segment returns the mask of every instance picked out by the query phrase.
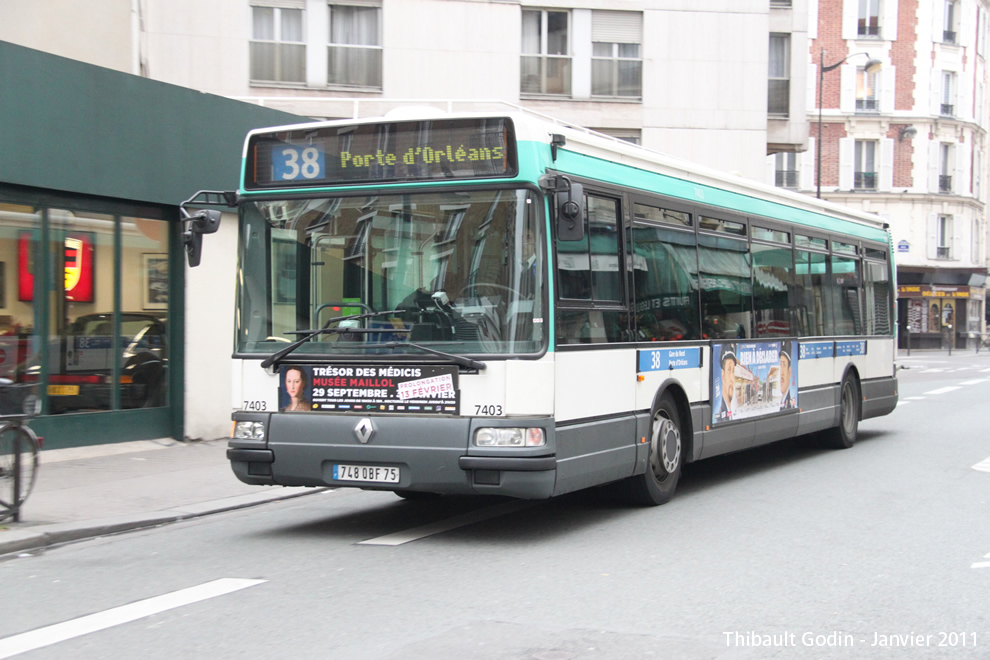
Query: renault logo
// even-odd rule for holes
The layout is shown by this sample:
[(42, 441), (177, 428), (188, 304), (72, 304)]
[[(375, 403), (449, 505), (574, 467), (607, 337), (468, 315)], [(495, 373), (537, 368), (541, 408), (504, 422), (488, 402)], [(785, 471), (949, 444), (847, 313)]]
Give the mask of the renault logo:
[(371, 420), (368, 418), (363, 418), (356, 426), (354, 430), (355, 437), (357, 438), (360, 443), (364, 444), (368, 443), (374, 434), (375, 430)]

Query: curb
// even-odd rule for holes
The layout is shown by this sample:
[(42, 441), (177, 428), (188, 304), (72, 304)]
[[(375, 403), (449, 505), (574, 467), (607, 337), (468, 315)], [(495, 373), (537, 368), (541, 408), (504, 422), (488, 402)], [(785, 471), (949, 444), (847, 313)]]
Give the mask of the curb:
[(214, 514), (255, 506), (275, 501), (292, 499), (331, 490), (330, 488), (308, 489), (301, 492), (283, 493), (279, 491), (267, 491), (261, 493), (237, 496), (183, 506), (156, 512), (82, 521), (58, 523), (19, 530), (0, 531), (0, 556), (104, 536), (153, 527)]

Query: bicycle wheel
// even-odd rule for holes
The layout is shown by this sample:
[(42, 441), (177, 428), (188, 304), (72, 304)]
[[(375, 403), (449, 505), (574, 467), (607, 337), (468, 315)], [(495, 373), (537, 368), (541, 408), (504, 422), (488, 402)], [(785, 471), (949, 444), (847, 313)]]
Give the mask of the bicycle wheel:
[(8, 422), (0, 426), (0, 521), (12, 516), (29, 495), (35, 482), (38, 463), (38, 446), (37, 437), (31, 429), (18, 423)]

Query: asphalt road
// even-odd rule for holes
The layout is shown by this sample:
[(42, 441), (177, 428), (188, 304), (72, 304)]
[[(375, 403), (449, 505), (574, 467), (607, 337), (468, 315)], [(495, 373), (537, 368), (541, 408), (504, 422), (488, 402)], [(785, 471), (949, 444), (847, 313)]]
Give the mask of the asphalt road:
[(357, 659), (510, 658), (983, 658), (990, 657), (990, 438), (984, 421), (990, 402), (990, 355), (958, 354), (904, 358), (900, 379), (901, 406), (889, 417), (863, 422), (857, 446), (845, 451), (822, 450), (801, 439), (688, 466), (674, 501), (659, 508), (634, 508), (585, 492), (545, 502), (463, 499), (409, 503), (386, 493), (341, 490), (11, 558), (0, 564), (0, 658), (27, 648), (24, 658), (353, 658)]

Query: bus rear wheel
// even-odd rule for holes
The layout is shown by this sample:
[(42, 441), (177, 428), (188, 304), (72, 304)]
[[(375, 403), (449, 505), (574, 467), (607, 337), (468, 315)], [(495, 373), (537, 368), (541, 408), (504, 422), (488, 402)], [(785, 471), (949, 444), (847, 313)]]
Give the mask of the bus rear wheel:
[(840, 391), (840, 401), (839, 422), (838, 426), (822, 431), (823, 444), (828, 448), (845, 449), (852, 447), (856, 440), (858, 433), (859, 409), (859, 389), (856, 377), (848, 373), (843, 379)]
[(664, 395), (658, 403), (654, 411), (650, 435), (650, 450), (647, 468), (642, 475), (636, 475), (627, 480), (628, 498), (632, 503), (648, 506), (663, 505), (672, 498), (680, 476), (683, 459), (683, 444), (681, 434), (681, 425), (676, 405), (670, 396)]

